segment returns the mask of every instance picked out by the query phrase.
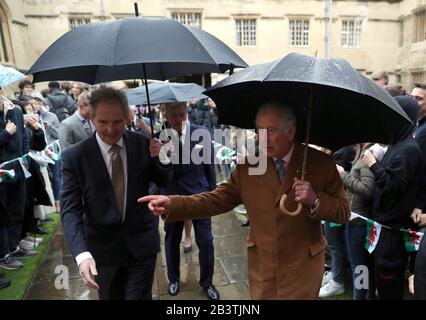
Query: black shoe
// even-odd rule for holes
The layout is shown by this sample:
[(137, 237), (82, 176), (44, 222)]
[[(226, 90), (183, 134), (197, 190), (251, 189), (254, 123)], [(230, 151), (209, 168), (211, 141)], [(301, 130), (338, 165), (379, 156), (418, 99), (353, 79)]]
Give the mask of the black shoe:
[(39, 220), (38, 222), (38, 226), (44, 226), (46, 224), (54, 221), (54, 219), (53, 219), (49, 217), (43, 220)]
[(11, 282), (12, 281), (6, 278), (2, 278), (4, 279), (0, 279), (0, 289), (6, 288), (6, 287), (10, 286)]
[(170, 282), (168, 286), (168, 293), (173, 296), (177, 295), (179, 292), (179, 282), (177, 281), (175, 282)]
[(38, 226), (35, 228), (35, 229), (34, 233), (36, 234), (43, 235), (48, 233), (47, 231), (43, 229)]
[(206, 292), (208, 299), (213, 300), (220, 300), (220, 295), (216, 288), (212, 285), (211, 285), (203, 290)]
[(247, 221), (241, 224), (242, 227), (246, 227), (250, 225), (250, 223), (248, 219)]

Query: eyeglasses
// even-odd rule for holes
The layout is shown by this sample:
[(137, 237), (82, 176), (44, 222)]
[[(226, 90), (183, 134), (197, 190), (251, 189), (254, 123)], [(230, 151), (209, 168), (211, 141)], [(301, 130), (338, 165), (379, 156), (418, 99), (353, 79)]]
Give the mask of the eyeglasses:
[(417, 101), (422, 101), (425, 99), (423, 97), (415, 95), (411, 95), (412, 99), (413, 98)]

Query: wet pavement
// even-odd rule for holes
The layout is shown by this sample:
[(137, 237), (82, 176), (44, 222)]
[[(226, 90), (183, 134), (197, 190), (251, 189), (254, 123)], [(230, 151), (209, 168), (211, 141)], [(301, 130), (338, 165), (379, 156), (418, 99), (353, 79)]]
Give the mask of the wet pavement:
[[(246, 249), (245, 242), (248, 228), (240, 226), (244, 221), (244, 217), (235, 212), (230, 212), (212, 218), (212, 229), (214, 238), (215, 258), (215, 271), (213, 279), (213, 283), (220, 293), (222, 300), (247, 300), (250, 298), (247, 280)], [(96, 291), (86, 287), (80, 278), (76, 264), (70, 253), (64, 240), (63, 233), (61, 229), (53, 239), (44, 261), (43, 261), (28, 290), (25, 299), (32, 300), (54, 299), (59, 300), (94, 300), (98, 299)], [(161, 245), (161, 251), (158, 255), (156, 271), (153, 288), (153, 299), (168, 300), (207, 300), (205, 294), (198, 285), (199, 273), (198, 251), (193, 234), (193, 250), (185, 255), (181, 244), (181, 282), (180, 293), (176, 296), (170, 296), (167, 292), (167, 274), (164, 247), (164, 234), (162, 221), (160, 223)], [(68, 287), (63, 280), (66, 275), (68, 271)]]

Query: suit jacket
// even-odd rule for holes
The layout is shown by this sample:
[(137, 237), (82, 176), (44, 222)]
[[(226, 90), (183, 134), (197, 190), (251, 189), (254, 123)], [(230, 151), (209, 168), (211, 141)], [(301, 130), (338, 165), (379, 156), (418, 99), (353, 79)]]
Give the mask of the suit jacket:
[(80, 119), (77, 115), (77, 111), (73, 115), (61, 122), (59, 129), (59, 140), (62, 151), (70, 146), (86, 139), (90, 136), (86, 131)]
[[(192, 161), (187, 164), (173, 164), (172, 177), (170, 183), (165, 187), (161, 189), (161, 194), (168, 195), (190, 195), (213, 190), (216, 188), (216, 176), (214, 164), (214, 150), (210, 140), (203, 143), (203, 141), (191, 141), (191, 135), (196, 129), (204, 130), (210, 136), (208, 129), (204, 127), (192, 124), (190, 124), (185, 135), (185, 140), (183, 148), (183, 152), (192, 153), (194, 149), (196, 149), (194, 152), (203, 156), (205, 150), (204, 146), (208, 145), (211, 151), (210, 158), (210, 164), (204, 163), (196, 164)], [(186, 147), (188, 143), (190, 147)]]
[(160, 249), (158, 227), (158, 217), (151, 214), (146, 205), (137, 203), (139, 197), (148, 194), (148, 185), (151, 180), (160, 186), (164, 186), (168, 181), (170, 168), (162, 166), (158, 160), (150, 157), (149, 148), (149, 139), (139, 134), (126, 131), (123, 137), (126, 144), (128, 173), (126, 215), (123, 223), (118, 213), (115, 197), (110, 178), (95, 135), (90, 138), (70, 147), (61, 154), (62, 172), (61, 215), (65, 234), (71, 253), (74, 257), (85, 251), (89, 251), (93, 256), (96, 262), (100, 264), (120, 264), (132, 257), (139, 260), (154, 256)]
[[(327, 244), (321, 228), (321, 219), (345, 224), (349, 218), (349, 203), (346, 197), (342, 182), (331, 157), (317, 150), (309, 149), (305, 179), (311, 183), (320, 200), (320, 205), (312, 215), (309, 207), (305, 205), (302, 212), (294, 217), (285, 215), (278, 209), (281, 196), (291, 190), (293, 179), (302, 170), (303, 146), (296, 144), (282, 184), (280, 184), (272, 159), (268, 159), (266, 174), (260, 175), (248, 175), (249, 164), (238, 164), (229, 181), (218, 186), (215, 191), (191, 196), (171, 196), (172, 205), (168, 220), (194, 219), (202, 215), (211, 216), (231, 210), (240, 203), (245, 204), (250, 222), (250, 229), (246, 245), (248, 253), (248, 272), (251, 295), (253, 299), (317, 299), (324, 269), (324, 250)], [(294, 191), (288, 193), (287, 209), (294, 210), (297, 205), (289, 200), (294, 198)]]

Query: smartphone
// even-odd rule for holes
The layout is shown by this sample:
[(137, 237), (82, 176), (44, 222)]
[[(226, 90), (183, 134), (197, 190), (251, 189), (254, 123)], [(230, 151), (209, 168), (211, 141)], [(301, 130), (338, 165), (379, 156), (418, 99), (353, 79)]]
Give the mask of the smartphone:
[(25, 123), (29, 121), (28, 120), (32, 118), (36, 121), (38, 122), (39, 120), (39, 115), (37, 114), (24, 114), (23, 117), (24, 117), (24, 121)]

